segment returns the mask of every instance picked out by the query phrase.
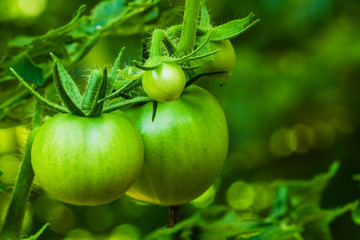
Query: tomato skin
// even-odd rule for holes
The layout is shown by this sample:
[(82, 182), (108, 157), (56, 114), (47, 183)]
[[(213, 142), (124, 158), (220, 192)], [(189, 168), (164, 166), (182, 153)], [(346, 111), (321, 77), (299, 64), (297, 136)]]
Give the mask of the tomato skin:
[(146, 71), (143, 75), (142, 80), (142, 84), (144, 89), (148, 96), (155, 100), (159, 102), (163, 102), (172, 101), (178, 99), (185, 87), (186, 79), (185, 75), (183, 71), (179, 66), (175, 64), (163, 63), (161, 66), (154, 70), (150, 71)]
[(125, 111), (134, 121), (139, 130), (144, 142), (145, 154), (143, 170), (132, 187), (127, 191), (127, 195), (137, 200), (165, 206), (178, 205), (194, 199), (207, 190), (214, 182), (221, 170), (226, 158), (228, 145), (228, 133), (226, 119), (221, 107), (214, 97), (204, 89), (196, 86), (190, 86), (183, 93), (179, 100), (165, 103), (158, 103), (155, 119), (152, 123), (152, 104), (148, 103), (141, 106), (136, 106)]
[(207, 76), (206, 78), (211, 79), (215, 79), (224, 77), (226, 78), (230, 77), (232, 69), (234, 68), (236, 58), (235, 51), (229, 39), (221, 41), (210, 42), (211, 51), (214, 51), (218, 49), (222, 49), (213, 55), (213, 60), (206, 59), (196, 62), (197, 64), (201, 64), (201, 67), (195, 69), (195, 73), (203, 73), (221, 71), (225, 71), (226, 73)]
[(131, 186), (140, 172), (143, 164), (143, 144), (139, 134), (131, 120), (123, 112), (119, 115), (108, 113), (93, 118), (89, 118), (68, 114), (58, 114), (44, 123), (35, 137), (32, 149), (32, 166), (41, 186), (52, 196), (64, 202), (76, 205), (99, 205), (115, 200)]

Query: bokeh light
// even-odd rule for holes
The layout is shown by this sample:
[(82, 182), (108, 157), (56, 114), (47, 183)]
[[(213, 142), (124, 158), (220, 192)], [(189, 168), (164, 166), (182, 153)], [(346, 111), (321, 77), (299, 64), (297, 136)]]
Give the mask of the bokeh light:
[(253, 203), (254, 201), (255, 193), (253, 187), (249, 184), (246, 183), (242, 181), (236, 181), (229, 187), (226, 193), (226, 198), (229, 205), (233, 208), (237, 210), (245, 210), (250, 207)]
[(17, 0), (17, 3), (20, 10), (24, 15), (33, 17), (38, 15), (42, 12), (43, 12), (46, 6), (46, 4), (47, 0)]
[(16, 148), (17, 144), (17, 139), (15, 133), (15, 128), (9, 128), (1, 129), (0, 127), (0, 138), (1, 142), (0, 147), (0, 155), (13, 152)]
[(115, 218), (115, 214), (112, 208), (108, 205), (102, 205), (98, 206), (95, 206), (87, 209), (86, 214), (86, 223), (88, 227), (92, 230), (96, 232), (99, 232), (104, 231), (110, 228), (114, 222)]
[(136, 226), (129, 224), (122, 224), (124, 225), (120, 225), (114, 228), (109, 237), (108, 240), (139, 240), (141, 239), (141, 235), (140, 231)]
[(84, 229), (78, 228), (74, 228), (76, 229), (73, 229), (67, 233), (65, 239), (63, 240), (95, 240), (96, 238), (88, 231)]
[(289, 128), (281, 128), (275, 131), (272, 135), (270, 139), (270, 151), (275, 155), (281, 157), (286, 157), (295, 152), (298, 153), (302, 153), (306, 152), (314, 147), (316, 143), (316, 136), (315, 132), (311, 127), (304, 124), (297, 124)]
[(54, 199), (50, 198), (46, 195), (44, 195), (38, 198), (37, 198), (34, 204), (35, 212), (39, 219), (50, 224), (49, 228), (51, 228), (54, 232), (62, 234), (66, 233), (75, 227), (76, 223), (76, 217), (73, 211), (69, 207), (65, 206), (60, 202)]

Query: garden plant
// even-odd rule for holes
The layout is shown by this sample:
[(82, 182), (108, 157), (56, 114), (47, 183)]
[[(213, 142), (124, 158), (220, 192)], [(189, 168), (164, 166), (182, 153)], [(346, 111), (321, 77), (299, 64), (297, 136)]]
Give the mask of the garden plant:
[[(331, 144), (335, 144), (335, 123), (346, 121), (342, 118), (329, 124), (294, 124), (292, 128), (281, 128), (271, 133), (269, 147), (265, 147), (258, 141), (249, 141), (249, 145), (243, 144), (252, 132), (244, 129), (257, 129), (256, 136), (265, 136), (270, 130), (259, 126), (271, 111), (280, 116), (282, 107), (296, 101), (295, 93), (271, 81), (261, 87), (254, 86), (252, 95), (242, 89), (242, 80), (238, 75), (240, 68), (249, 69), (243, 76), (261, 74), (271, 78), (271, 59), (265, 64), (249, 49), (238, 50), (233, 42), (259, 31), (270, 34), (260, 27), (267, 18), (259, 19), (250, 11), (243, 15), (214, 21), (217, 9), (211, 0), (109, 0), (105, 1), (89, 1), (88, 6), (76, 2), (68, 3), (77, 10), (63, 24), (51, 25), (38, 34), (10, 34), (1, 48), (0, 69), (0, 239), (241, 239), (268, 240), (333, 239), (331, 223), (337, 219), (345, 217), (353, 227), (348, 231), (353, 235), (360, 222), (360, 210), (356, 199), (348, 199), (333, 206), (323, 207), (323, 196), (342, 168), (343, 162), (321, 152), (330, 153)], [(293, 179), (282, 180), (275, 173), (288, 164), (266, 160), (263, 148), (268, 150), (278, 158), (306, 158), (306, 153), (329, 158), (312, 171), (296, 171), (304, 180)], [(302, 58), (291, 51), (280, 64), (283, 72), (292, 71), (297, 80), (303, 68), (288, 63)], [(250, 121), (252, 99), (257, 99), (264, 110)], [(111, 57), (107, 57), (104, 43), (112, 41)], [(354, 184), (360, 179), (354, 167), (353, 177), (345, 174)], [(237, 122), (244, 122), (243, 132), (238, 133), (235, 128)], [(250, 95), (248, 103), (238, 103), (235, 99)], [(57, 7), (66, 8), (68, 0), (58, 2)], [(241, 7), (241, 2), (229, 1), (230, 6)], [(251, 181), (250, 174), (258, 175), (259, 181)], [(259, 92), (270, 97), (271, 101), (264, 101)], [(289, 114), (288, 119), (295, 118), (301, 122), (301, 117)], [(267, 179), (266, 168), (275, 175)], [(285, 118), (277, 118), (276, 122), (286, 123)], [(89, 59), (99, 60), (95, 67)], [(33, 0), (34, 5), (47, 1)], [(11, 6), (10, 1), (5, 1), (3, 6)], [(320, 96), (326, 99), (331, 92)], [(25, 4), (18, 0), (19, 8)], [(351, 128), (347, 122), (341, 126)], [(351, 192), (360, 190), (356, 187)]]

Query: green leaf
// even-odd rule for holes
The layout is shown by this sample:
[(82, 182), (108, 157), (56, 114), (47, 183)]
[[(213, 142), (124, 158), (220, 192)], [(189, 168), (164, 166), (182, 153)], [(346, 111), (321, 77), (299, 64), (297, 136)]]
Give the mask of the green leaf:
[(48, 32), (44, 35), (40, 36), (32, 41), (30, 46), (28, 46), (29, 50), (29, 54), (31, 55), (40, 56), (38, 55), (46, 56), (50, 52), (56, 52), (56, 53), (66, 57), (67, 55), (65, 46), (67, 42), (74, 41), (70, 35), (77, 27), (81, 21), (80, 17), (85, 10), (87, 6), (83, 5), (74, 13), (74, 15), (70, 22), (56, 29), (52, 30)]
[(159, 11), (156, 5), (159, 1), (153, 4), (141, 4), (141, 6), (132, 4), (127, 4), (125, 0), (111, 0), (109, 1), (104, 1), (98, 4), (93, 10), (91, 16), (83, 19), (83, 21), (73, 36), (77, 37), (87, 35), (92, 35), (98, 31), (110, 34), (115, 34), (128, 35), (144, 31), (143, 27), (149, 22), (150, 23), (155, 20), (160, 16)]
[[(54, 84), (57, 92), (62, 102), (66, 107), (72, 114), (81, 116), (85, 116), (85, 114), (78, 105), (78, 104), (74, 102), (74, 95), (72, 95), (72, 86), (76, 86), (72, 79), (71, 78), (71, 82), (69, 82), (69, 78), (64, 77), (64, 76), (65, 75), (60, 73), (57, 61), (55, 61), (54, 64), (53, 70), (53, 74)], [(66, 71), (66, 74), (68, 75)]]
[(98, 4), (93, 10), (92, 14), (88, 19), (90, 20), (90, 24), (84, 22), (81, 24), (86, 24), (86, 32), (91, 34), (102, 29), (107, 28), (112, 24), (117, 21), (118, 21), (118, 19), (123, 17), (123, 15), (122, 15), (126, 9), (125, 6), (125, 0), (113, 0), (111, 1), (104, 1)]
[(262, 233), (254, 237), (252, 237), (248, 240), (277, 240), (296, 239), (300, 239), (298, 238), (292, 238), (298, 235), (302, 230), (302, 228), (294, 226), (279, 226), (273, 225), (268, 227)]
[(329, 223), (337, 217), (351, 210), (354, 212), (357, 202), (348, 204), (344, 206), (333, 209), (323, 209), (320, 207), (321, 197), (322, 193), (328, 184), (331, 178), (334, 177), (339, 167), (339, 162), (335, 162), (330, 167), (327, 173), (320, 174), (307, 181), (303, 180), (277, 181), (274, 183), (276, 190), (276, 200), (272, 211), (268, 219), (268, 222), (278, 223), (278, 226), (291, 224), (292, 226), (303, 229), (300, 234), (301, 239), (310, 239), (331, 240), (331, 233), (329, 229)]
[(212, 27), (209, 13), (208, 12), (205, 2), (205, 0), (202, 0), (201, 2), (200, 17), (200, 21), (199, 28), (204, 29), (202, 30), (210, 29)]
[(359, 225), (360, 225), (360, 207), (357, 201), (356, 207), (355, 205), (352, 211), (352, 216), (353, 222)]
[(101, 85), (103, 76), (102, 72), (98, 70), (93, 70), (90, 74), (89, 81), (84, 95), (83, 100), (81, 107), (82, 110), (90, 110), (91, 108), (95, 103), (95, 99)]
[(298, 220), (299, 224), (300, 224), (304, 227), (304, 231), (302, 232), (302, 236), (306, 239), (315, 239), (328, 240), (332, 240), (331, 232), (330, 230), (329, 223), (339, 216), (354, 209), (357, 204), (357, 202), (353, 203), (350, 203), (344, 206), (333, 209), (326, 209), (326, 210), (314, 207), (305, 206), (303, 207), (308, 209), (302, 209), (302, 212), (296, 211), (298, 216), (300, 216)]
[(119, 101), (110, 105), (105, 107), (103, 111), (103, 113), (111, 112), (116, 110), (130, 106), (141, 103), (145, 103), (150, 101), (153, 100), (149, 97), (136, 97), (128, 100), (120, 101)]
[(125, 49), (125, 47), (123, 47), (119, 53), (110, 72), (108, 79), (107, 94), (110, 94), (112, 92), (114, 83), (115, 82), (117, 73), (119, 68), (120, 68), (120, 64), (121, 58)]
[[(8, 68), (13, 68), (22, 78), (27, 80), (28, 81), (37, 85), (42, 86), (45, 81), (43, 74), (43, 69), (39, 67), (32, 61), (27, 53), (24, 53), (20, 55), (14, 58), (13, 58), (8, 66)], [(7, 73), (10, 73), (10, 69), (9, 72)]]
[(255, 15), (251, 12), (246, 18), (238, 19), (228, 22), (222, 25), (217, 26), (212, 29), (212, 33), (211, 36), (210, 41), (219, 41), (233, 38), (239, 35), (247, 30), (259, 21), (259, 19), (255, 20), (256, 21), (251, 22), (251, 20)]
[(28, 238), (23, 238), (23, 240), (37, 240), (43, 232), (44, 232), (48, 225), (49, 225), (51, 224), (47, 223), (41, 227), (37, 233), (32, 236)]
[(104, 103), (104, 101), (98, 102), (99, 100), (104, 98), (106, 95), (107, 86), (108, 82), (107, 72), (107, 68), (105, 67), (103, 71), (101, 81), (99, 87), (96, 92), (96, 96), (95, 97), (94, 102), (90, 111), (87, 116), (90, 117), (96, 116), (100, 115), (103, 109)]
[(34, 40), (38, 38), (38, 36), (19, 36), (9, 41), (8, 44), (9, 47), (17, 48), (21, 48), (29, 46)]
[(54, 61), (54, 66), (53, 70), (54, 82), (57, 76), (64, 90), (79, 110), (82, 102), (82, 96), (76, 84), (72, 78), (68, 73), (57, 57), (52, 53), (50, 53), (50, 54)]
[(10, 69), (12, 72), (16, 77), (29, 92), (43, 104), (49, 108), (55, 111), (60, 112), (67, 113), (68, 111), (64, 108), (61, 106), (54, 103), (53, 103), (42, 96), (38, 93), (23, 79), (22, 79), (20, 75), (18, 75), (16, 71), (11, 68)]
[(283, 188), (287, 188), (288, 193), (288, 203), (290, 207), (296, 207), (303, 204), (313, 204), (319, 206), (321, 198), (321, 193), (323, 192), (331, 178), (335, 175), (339, 167), (339, 162), (334, 162), (330, 167), (327, 173), (320, 174), (316, 176), (309, 181), (303, 180), (298, 180), (278, 181), (274, 182), (275, 187), (279, 189)]

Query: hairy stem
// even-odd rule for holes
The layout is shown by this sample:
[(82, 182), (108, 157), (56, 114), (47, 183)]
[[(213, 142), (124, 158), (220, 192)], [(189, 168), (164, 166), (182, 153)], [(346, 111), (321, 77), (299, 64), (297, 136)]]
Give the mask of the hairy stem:
[(152, 42), (150, 53), (150, 58), (152, 58), (156, 56), (161, 56), (161, 48), (162, 42), (164, 38), (164, 32), (160, 29), (156, 29), (153, 31)]
[(195, 45), (196, 41), (197, 21), (198, 22), (200, 6), (201, 0), (186, 0), (185, 6), (185, 10), (183, 22), (182, 34), (180, 40), (180, 41), (176, 54), (179, 55), (183, 55), (187, 54), (193, 50)]
[(9, 239), (13, 240), (17, 240), (21, 239), (22, 230), (23, 224), (27, 203), (29, 196), (34, 177), (34, 174), (31, 163), (31, 149), (34, 138), (40, 126), (41, 120), (41, 104), (37, 103), (35, 111), (35, 115), (33, 123), (33, 130), (31, 131), (27, 141), (26, 147), (19, 173), (12, 193), (11, 198), (1, 231), (0, 232), (0, 238), (5, 240)]

